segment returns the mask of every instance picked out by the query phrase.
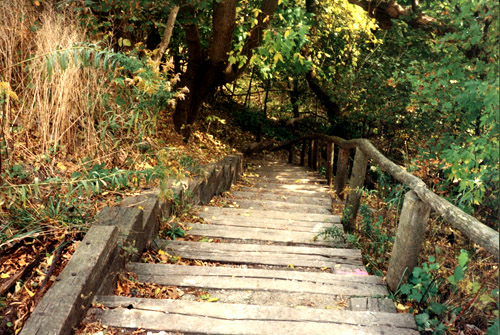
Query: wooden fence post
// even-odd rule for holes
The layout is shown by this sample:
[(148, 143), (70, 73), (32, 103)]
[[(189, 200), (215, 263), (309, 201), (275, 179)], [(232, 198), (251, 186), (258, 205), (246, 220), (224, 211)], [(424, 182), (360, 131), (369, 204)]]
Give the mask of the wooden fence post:
[(317, 171), (318, 169), (318, 160), (319, 144), (320, 144), (318, 139), (314, 139), (316, 140), (313, 140), (313, 149), (312, 166), (313, 170)]
[(308, 160), (308, 165), (311, 169), (313, 166), (312, 162), (313, 150), (313, 140), (310, 139), (309, 142)]
[(326, 143), (327, 147), (327, 154), (326, 171), (327, 183), (330, 188), (332, 186), (333, 176), (333, 172), (334, 152), (334, 143), (332, 142), (328, 142)]
[(403, 206), (400, 217), (395, 240), (389, 265), (386, 278), (388, 286), (392, 292), (395, 292), (400, 282), (404, 283), (412, 272), (414, 267), (418, 265), (418, 259), (425, 234), (426, 224), (428, 220), (430, 212), (430, 206), (423, 202), (414, 191), (408, 191), (405, 196)]
[(352, 232), (354, 227), (355, 222), (360, 203), (361, 194), (359, 190), (364, 184), (366, 172), (367, 164), (367, 157), (359, 147), (356, 150), (352, 171), (351, 176), (349, 180), (349, 192), (346, 203), (342, 220), (342, 223), (346, 232)]
[(349, 149), (340, 148), (338, 156), (336, 173), (335, 178), (335, 186), (334, 186), (337, 196), (342, 200), (344, 200), (344, 190), (346, 183), (348, 172)]
[(305, 162), (306, 148), (306, 139), (303, 139), (302, 144), (300, 159), (300, 164), (301, 166), (305, 166)]
[(294, 154), (293, 150), (294, 150), (293, 144), (289, 146), (288, 149), (289, 152), (288, 161), (289, 164), (293, 164), (293, 152)]

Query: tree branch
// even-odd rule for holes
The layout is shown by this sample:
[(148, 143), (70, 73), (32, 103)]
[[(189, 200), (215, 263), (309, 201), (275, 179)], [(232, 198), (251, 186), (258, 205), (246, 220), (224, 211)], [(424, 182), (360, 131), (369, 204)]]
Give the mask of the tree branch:
[(177, 15), (179, 11), (179, 6), (175, 5), (171, 8), (169, 15), (163, 36), (157, 52), (153, 58), (153, 61), (157, 61), (161, 59), (163, 56), (165, 52), (168, 47), (175, 23)]
[(250, 31), (241, 53), (242, 56), (246, 56), (246, 62), (243, 66), (239, 67), (238, 64), (228, 64), (223, 79), (224, 82), (231, 82), (243, 72), (249, 64), (254, 50), (261, 44), (264, 31), (269, 25), (271, 21), (278, 4), (278, 0), (264, 0), (261, 6), (260, 12), (257, 18), (258, 22)]
[[(396, 2), (392, 0), (388, 2), (383, 2), (376, 0), (347, 0), (352, 4), (359, 6), (368, 12), (369, 16), (376, 19), (379, 25), (383, 29), (389, 29), (393, 26), (392, 19), (399, 19), (405, 16), (409, 16), (411, 12), (409, 9), (400, 5)], [(412, 0), (412, 7), (413, 11), (417, 15), (413, 18), (409, 18), (408, 24), (414, 27), (423, 28), (428, 28), (432, 23), (436, 23), (437, 20), (425, 14), (418, 10), (418, 0)]]
[(342, 117), (342, 113), (340, 108), (336, 102), (331, 99), (329, 93), (323, 88), (318, 79), (314, 70), (312, 68), (306, 75), (306, 79), (308, 83), (310, 88), (320, 101), (325, 108), (327, 112), (328, 117), (330, 120), (336, 117)]

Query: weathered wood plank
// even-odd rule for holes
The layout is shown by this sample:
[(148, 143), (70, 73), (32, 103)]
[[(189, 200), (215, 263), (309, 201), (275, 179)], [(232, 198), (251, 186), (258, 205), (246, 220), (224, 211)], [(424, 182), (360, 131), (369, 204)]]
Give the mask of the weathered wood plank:
[(395, 313), (397, 312), (392, 299), (388, 298), (364, 297), (351, 297), (349, 300), (349, 309), (355, 311), (377, 311), (391, 313)]
[[(167, 243), (157, 242), (159, 247), (169, 253), (180, 257), (184, 259), (188, 259), (238, 264), (259, 265), (291, 266), (298, 267), (327, 268), (333, 269), (336, 271), (347, 271), (351, 272), (356, 269), (364, 270), (364, 266), (360, 258), (351, 255), (339, 256), (322, 255), (314, 254), (310, 255), (296, 252), (291, 252), (239, 250), (224, 248), (219, 248), (219, 245), (224, 245), (226, 244), (215, 243), (193, 242), (193, 244), (183, 245), (172, 243)], [(194, 247), (200, 247), (197, 251)], [(284, 248), (289, 246), (280, 246)]]
[(284, 184), (270, 183), (260, 182), (261, 181), (254, 183), (253, 187), (267, 189), (272, 188), (270, 189), (283, 190), (294, 192), (314, 191), (317, 192), (327, 192), (328, 188), (325, 185), (321, 184)]
[(241, 208), (255, 209), (266, 210), (274, 210), (291, 212), (302, 213), (310, 213), (323, 214), (327, 215), (332, 213), (329, 207), (319, 205), (303, 204), (298, 204), (282, 201), (264, 200), (234, 199), (233, 201)]
[(395, 292), (400, 284), (406, 282), (413, 270), (417, 265), (420, 252), (424, 238), (426, 225), (429, 218), (431, 207), (420, 200), (414, 191), (408, 191), (405, 196), (403, 206), (401, 212), (394, 245), (387, 273), (387, 282), (390, 289)]
[(109, 308), (117, 308), (121, 307), (126, 308), (156, 311), (164, 311), (167, 313), (175, 313), (210, 317), (235, 320), (248, 319), (259, 320), (306, 321), (350, 324), (364, 326), (379, 326), (385, 324), (389, 324), (394, 327), (417, 329), (412, 315), (408, 314), (397, 314), (384, 312), (378, 313), (363, 311), (329, 310), (309, 308), (298, 308), (233, 304), (213, 304), (202, 302), (198, 302), (171, 300), (164, 300), (140, 298), (117, 297), (109, 296), (99, 296), (94, 300)]
[(288, 231), (266, 228), (253, 228), (249, 227), (245, 228), (237, 227), (232, 227), (228, 229), (219, 225), (200, 224), (190, 223), (184, 223), (194, 228), (188, 232), (189, 235), (200, 236), (204, 236), (218, 238), (222, 238), (246, 240), (255, 240), (288, 243), (299, 244), (320, 245), (329, 246), (332, 244), (329, 240), (316, 239), (317, 233), (313, 233)]
[(320, 177), (312, 176), (306, 176), (302, 174), (297, 173), (296, 175), (282, 174), (272, 174), (269, 173), (265, 174), (258, 174), (246, 176), (249, 181), (256, 181), (264, 183), (292, 184), (300, 184), (325, 185), (326, 183), (326, 179)]
[(326, 334), (330, 333), (376, 335), (388, 334), (407, 335), (418, 335), (414, 321), (405, 314), (397, 315), (387, 315), (383, 313), (332, 311), (321, 310), (321, 313), (307, 308), (300, 309), (266, 306), (250, 306), (238, 304), (216, 304), (167, 300), (161, 301), (149, 299), (139, 299), (121, 298), (111, 301), (101, 297), (101, 301), (114, 307), (106, 310), (94, 309), (95, 316), (104, 324), (111, 326), (145, 329), (159, 331), (176, 331), (188, 333), (219, 334), (240, 334), (245, 335), (258, 334), (262, 335), (295, 334)]
[(338, 155), (337, 166), (335, 178), (335, 183), (334, 188), (339, 198), (343, 200), (344, 198), (344, 191), (347, 179), (348, 173), (349, 149), (341, 148), (340, 147)]
[(266, 193), (280, 195), (307, 197), (325, 197), (329, 196), (327, 192), (322, 191), (300, 190), (287, 190), (283, 189), (263, 188), (255, 187), (245, 187), (237, 190), (240, 190), (250, 192)]
[(209, 217), (221, 215), (221, 216), (246, 217), (261, 217), (281, 219), (285, 220), (288, 219), (295, 219), (300, 218), (300, 220), (309, 222), (313, 221), (318, 222), (327, 222), (336, 223), (340, 222), (339, 216), (309, 213), (305, 213), (302, 215), (295, 213), (289, 213), (280, 211), (234, 208), (223, 208), (208, 206), (195, 207), (200, 217)]
[(325, 193), (323, 197), (299, 196), (280, 194), (276, 194), (264, 192), (256, 192), (246, 191), (246, 188), (239, 191), (235, 191), (231, 192), (231, 196), (237, 199), (255, 199), (264, 200), (285, 201), (289, 203), (306, 204), (310, 204), (331, 207), (332, 201), (331, 196)]
[(114, 256), (118, 239), (118, 229), (114, 226), (93, 225), (90, 229), (57, 280), (44, 296), (24, 326), (20, 334), (25, 335), (50, 335), (70, 334), (74, 326), (79, 322), (97, 291), (106, 272), (102, 270), (109, 267), (109, 262)]
[(257, 218), (247, 217), (243, 219), (236, 217), (204, 217), (204, 222), (210, 224), (226, 226), (248, 227), (261, 228), (266, 228), (302, 232), (308, 232), (321, 233), (327, 228), (334, 226), (340, 229), (344, 229), (340, 223), (335, 224), (324, 222), (305, 222), (293, 220), (283, 220), (277, 219)]
[(128, 263), (127, 270), (139, 273), (154, 273), (160, 276), (179, 275), (191, 275), (218, 276), (249, 278), (271, 278), (283, 280), (290, 280), (331, 284), (335, 284), (340, 282), (359, 283), (370, 285), (384, 285), (381, 277), (365, 275), (347, 274), (337, 274), (325, 272), (310, 272), (279, 270), (258, 269), (231, 267), (214, 267), (192, 266), (185, 266), (169, 264)]
[(364, 186), (368, 158), (362, 150), (358, 148), (356, 151), (351, 176), (349, 180), (349, 185), (350, 191), (348, 195), (345, 207), (344, 213), (344, 217), (342, 221), (344, 224), (344, 230), (347, 232), (352, 232), (353, 230), (357, 215), (360, 205), (361, 194), (360, 189)]
[(339, 296), (368, 296), (385, 295), (389, 293), (384, 285), (358, 282), (353, 282), (346, 280), (331, 281), (326, 283), (322, 282), (290, 279), (286, 278), (262, 277), (239, 276), (227, 274), (225, 275), (215, 275), (211, 274), (197, 273), (196, 268), (203, 268), (201, 267), (191, 267), (193, 271), (188, 274), (176, 274), (165, 271), (157, 264), (153, 264), (149, 266), (134, 267), (137, 271), (138, 281), (153, 283), (161, 285), (173, 285), (181, 287), (193, 287), (205, 289), (244, 290), (301, 293), (307, 294), (310, 293)]

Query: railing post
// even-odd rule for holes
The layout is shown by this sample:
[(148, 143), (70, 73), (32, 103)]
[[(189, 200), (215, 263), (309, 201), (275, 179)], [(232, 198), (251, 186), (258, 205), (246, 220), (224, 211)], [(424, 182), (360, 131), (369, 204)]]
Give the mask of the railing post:
[(326, 171), (327, 183), (330, 188), (332, 186), (333, 176), (333, 172), (334, 152), (334, 143), (332, 142), (328, 142), (326, 143), (327, 147), (327, 154)]
[(309, 147), (308, 156), (308, 165), (311, 169), (313, 166), (312, 162), (313, 150), (313, 140), (311, 139), (309, 139), (309, 144), (308, 149)]
[(337, 196), (342, 200), (344, 200), (344, 190), (346, 183), (348, 173), (348, 169), (349, 149), (344, 148), (340, 148), (338, 156), (336, 173), (335, 178), (335, 186), (334, 186)]
[(414, 267), (418, 265), (418, 259), (425, 233), (426, 224), (428, 220), (430, 212), (430, 206), (423, 202), (414, 191), (408, 191), (405, 196), (403, 206), (400, 217), (395, 240), (389, 265), (386, 278), (388, 286), (392, 292), (396, 291), (400, 282), (404, 283), (412, 272)]
[(300, 157), (300, 165), (303, 166), (305, 165), (306, 146), (306, 139), (303, 139), (302, 144), (301, 152)]
[(360, 203), (361, 194), (359, 190), (364, 184), (366, 172), (367, 164), (367, 157), (359, 147), (356, 150), (352, 171), (351, 176), (349, 180), (349, 188), (350, 190), (347, 199), (342, 220), (343, 225), (346, 232), (352, 232), (354, 227), (355, 222)]
[(288, 162), (289, 164), (293, 164), (293, 152), (294, 148), (292, 143), (288, 148), (289, 154), (288, 158)]
[(313, 149), (312, 166), (313, 170), (317, 171), (318, 169), (318, 159), (319, 145), (319, 141), (320, 140), (316, 139), (314, 140), (313, 141)]

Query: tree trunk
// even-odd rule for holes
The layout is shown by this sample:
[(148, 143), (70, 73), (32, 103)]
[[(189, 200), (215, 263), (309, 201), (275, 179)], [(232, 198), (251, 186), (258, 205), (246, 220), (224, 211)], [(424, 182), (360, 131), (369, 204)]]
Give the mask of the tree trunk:
[(236, 0), (214, 0), (212, 20), (212, 42), (208, 50), (203, 50), (197, 25), (196, 8), (192, 5), (185, 5), (180, 10), (180, 14), (186, 17), (188, 23), (184, 25), (188, 55), (188, 62), (186, 71), (182, 76), (179, 87), (187, 87), (189, 92), (184, 99), (178, 98), (176, 107), (173, 116), (174, 129), (183, 135), (186, 142), (188, 141), (193, 123), (198, 119), (201, 106), (211, 92), (214, 92), (217, 87), (235, 80), (244, 70), (249, 63), (254, 50), (260, 45), (264, 29), (266, 29), (277, 6), (279, 0), (263, 0), (261, 10), (257, 18), (258, 23), (250, 30), (242, 50), (241, 54), (248, 57), (245, 64), (229, 64), (228, 59), (228, 53), (231, 49), (236, 19)]
[(171, 8), (169, 15), (164, 33), (160, 45), (159, 45), (157, 54), (153, 57), (153, 60), (156, 61), (160, 60), (163, 56), (168, 47), (175, 23), (177, 15), (179, 11), (179, 6), (175, 5)]

